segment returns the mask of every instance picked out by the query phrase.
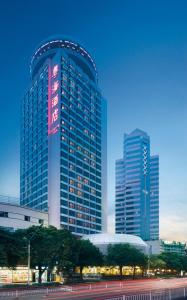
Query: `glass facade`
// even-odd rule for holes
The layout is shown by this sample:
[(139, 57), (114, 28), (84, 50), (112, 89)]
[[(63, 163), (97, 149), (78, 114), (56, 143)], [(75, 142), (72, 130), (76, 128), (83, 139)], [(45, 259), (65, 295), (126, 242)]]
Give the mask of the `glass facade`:
[(21, 145), (21, 204), (49, 212), (49, 224), (66, 228), (79, 235), (100, 232), (105, 229), (106, 221), (104, 208), (106, 201), (106, 103), (102, 96), (97, 84), (97, 74), (93, 60), (86, 50), (76, 43), (68, 40), (58, 38), (48, 40), (39, 47), (32, 58), (31, 67), (31, 75), (32, 79), (31, 86), (24, 98), (22, 108)]
[(140, 236), (143, 240), (157, 240), (159, 237), (159, 160), (158, 156), (150, 156), (150, 138), (146, 133), (136, 128), (131, 134), (124, 136), (123, 159), (117, 160), (116, 163), (116, 190), (115, 211), (116, 217), (115, 219), (116, 233), (126, 233)]
[(150, 233), (151, 239), (153, 239), (155, 240), (159, 239), (159, 157), (155, 155), (150, 157)]
[(27, 92), (23, 100), (22, 105), (21, 128), (21, 151), (20, 155), (21, 161), (21, 169), (20, 167), (21, 174), (20, 183), (21, 205), (44, 211), (48, 211), (48, 146), (47, 123), (47, 101), (48, 89), (47, 91), (48, 83), (48, 70), (46, 66), (43, 66), (37, 78), (33, 83), (31, 87)]

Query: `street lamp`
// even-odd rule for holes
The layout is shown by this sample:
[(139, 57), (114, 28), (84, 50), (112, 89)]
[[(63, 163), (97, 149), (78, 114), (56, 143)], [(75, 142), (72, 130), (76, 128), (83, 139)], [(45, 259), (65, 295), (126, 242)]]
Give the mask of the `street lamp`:
[(30, 285), (30, 262), (31, 258), (30, 253), (30, 239), (29, 239), (25, 237), (23, 239), (28, 243), (27, 248), (27, 276), (28, 276), (27, 280), (27, 284)]
[(152, 252), (152, 245), (149, 245), (148, 256), (148, 265), (147, 274), (149, 278), (150, 276), (150, 256)]
[[(34, 236), (37, 232), (36, 230), (29, 238), (25, 238), (28, 242), (28, 249), (27, 247), (28, 254), (28, 258), (27, 256), (28, 260), (27, 264), (28, 270), (28, 285), (30, 285), (30, 273), (31, 257), (31, 241)], [(41, 225), (37, 227), (37, 230), (42, 227), (42, 223)]]
[(30, 253), (30, 238), (28, 241), (28, 285), (30, 285), (30, 262), (31, 258)]

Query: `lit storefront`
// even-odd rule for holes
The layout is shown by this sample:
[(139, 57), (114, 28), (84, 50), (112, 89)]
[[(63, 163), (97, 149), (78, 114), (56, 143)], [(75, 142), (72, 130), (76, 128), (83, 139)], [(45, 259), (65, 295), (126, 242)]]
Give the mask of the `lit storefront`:
[[(84, 267), (83, 270), (83, 274), (93, 274), (110, 275), (120, 275), (120, 270), (118, 266), (104, 266), (102, 267)], [(133, 275), (133, 267), (124, 266), (123, 269), (123, 275), (129, 276)], [(142, 273), (142, 271), (137, 265), (136, 270), (136, 275), (141, 275)], [(78, 269), (77, 271), (79, 271)]]
[[(13, 283), (27, 283), (28, 281), (28, 268), (24, 266), (20, 266), (13, 270), (5, 267), (0, 267), (0, 283), (6, 284)], [(38, 271), (36, 270), (30, 270), (29, 275), (29, 280), (32, 281), (37, 281), (38, 279)], [(42, 280), (43, 282), (47, 281), (47, 272), (45, 271), (42, 276)]]

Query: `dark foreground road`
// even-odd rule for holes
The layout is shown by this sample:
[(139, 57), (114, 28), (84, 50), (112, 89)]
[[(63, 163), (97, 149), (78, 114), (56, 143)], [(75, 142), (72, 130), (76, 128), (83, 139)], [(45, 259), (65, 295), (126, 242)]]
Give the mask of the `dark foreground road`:
[[(58, 291), (51, 293), (47, 295), (47, 291), (40, 295), (35, 294), (33, 290), (33, 295), (22, 296), (18, 294), (18, 299), (25, 300), (58, 300), (62, 299), (69, 300), (78, 300), (76, 299), (85, 300), (103, 300), (121, 296), (122, 295), (127, 295), (145, 294), (150, 293), (150, 300), (151, 298), (151, 291), (159, 292), (168, 289), (176, 289), (180, 288), (181, 294), (181, 299), (187, 294), (187, 278), (182, 278), (180, 279), (151, 279), (128, 281), (106, 282), (91, 284), (93, 285), (77, 285), (68, 291)], [(0, 300), (3, 299), (15, 299), (15, 295), (13, 298), (11, 297), (0, 297)], [(171, 295), (168, 295), (168, 299), (172, 299)], [(183, 289), (184, 286), (186, 289)]]

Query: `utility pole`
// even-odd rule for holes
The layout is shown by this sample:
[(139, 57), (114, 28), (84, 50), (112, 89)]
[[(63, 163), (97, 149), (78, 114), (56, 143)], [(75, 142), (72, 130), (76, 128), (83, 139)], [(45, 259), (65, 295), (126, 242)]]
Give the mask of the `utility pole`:
[(150, 276), (150, 257), (152, 250), (152, 245), (149, 245), (148, 256), (148, 265), (147, 274), (149, 278)]
[(30, 238), (28, 241), (28, 285), (30, 285), (30, 257), (31, 259), (30, 252)]
[(34, 236), (42, 226), (41, 224), (39, 227), (38, 225), (36, 232), (34, 232), (28, 239), (27, 237), (28, 243), (28, 266), (27, 264), (28, 268), (28, 285), (30, 285), (30, 272), (31, 258), (31, 241)]

